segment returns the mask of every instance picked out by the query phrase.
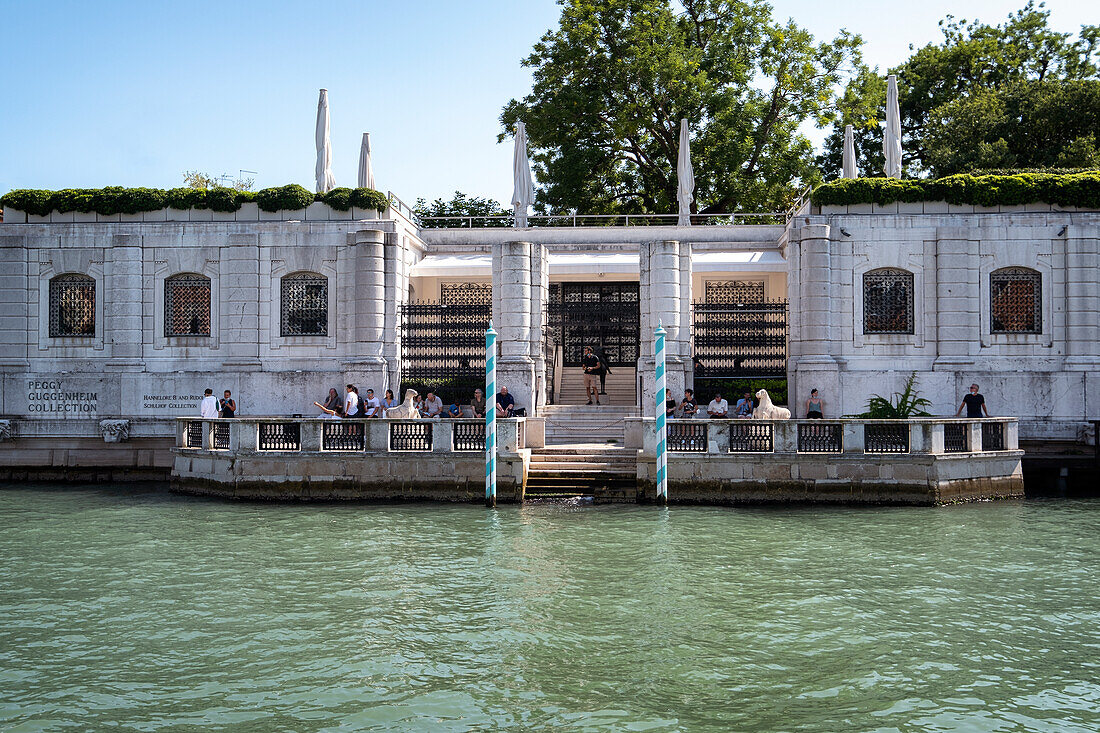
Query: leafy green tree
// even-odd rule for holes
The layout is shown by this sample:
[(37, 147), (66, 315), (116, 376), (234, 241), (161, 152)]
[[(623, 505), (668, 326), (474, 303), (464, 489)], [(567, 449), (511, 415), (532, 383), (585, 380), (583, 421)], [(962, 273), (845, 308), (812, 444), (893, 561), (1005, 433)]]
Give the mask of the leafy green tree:
[(513, 212), (505, 209), (495, 200), (467, 195), (457, 190), (454, 196), (449, 202), (439, 198), (429, 204), (422, 198), (418, 198), (413, 208), (414, 216), (421, 225), (428, 225), (434, 228), (451, 228), (470, 227), (470, 222), (461, 220), (437, 220), (425, 223), (426, 219), (436, 217), (473, 217), (475, 227), (512, 226), (512, 220), (494, 217), (506, 216), (510, 217)]
[[(946, 159), (942, 150), (933, 155), (928, 130), (946, 115), (944, 107), (977, 95), (983, 98), (982, 104), (993, 104), (987, 92), (997, 93), (1025, 82), (1058, 82), (1096, 79), (1100, 62), (1100, 26), (1083, 26), (1076, 37), (1050, 29), (1049, 12), (1042, 3), (1028, 2), (1022, 9), (1010, 15), (1005, 22), (997, 26), (948, 17), (940, 23), (944, 38), (940, 44), (929, 44), (915, 51), (907, 61), (889, 71), (898, 75), (905, 173), (942, 175), (958, 171), (935, 168), (934, 162)], [(881, 148), (881, 123), (884, 119), (885, 85), (871, 85), (866, 77), (879, 72), (864, 68), (856, 75), (841, 99), (820, 163), (826, 178), (839, 175), (844, 125), (852, 123), (857, 133), (857, 147), (862, 175), (881, 175), (881, 165), (874, 166), (875, 147)], [(997, 139), (984, 141), (990, 148), (987, 158), (997, 159)], [(1065, 108), (1063, 115), (1079, 114), (1071, 108)]]
[(692, 212), (713, 213), (780, 209), (792, 200), (797, 186), (815, 180), (811, 143), (797, 130), (802, 121), (819, 117), (835, 105), (835, 89), (859, 60), (860, 38), (843, 31), (831, 42), (819, 42), (792, 21), (777, 23), (763, 0), (682, 0), (674, 6), (670, 0), (564, 0), (559, 27), (546, 33), (523, 64), (533, 69), (534, 83), (530, 95), (507, 103), (500, 118), (508, 136), (518, 119), (525, 121), (537, 179), (544, 185), (537, 192), (536, 209), (556, 213), (668, 213), (676, 210), (676, 166), (680, 119), (688, 119), (692, 135), (692, 158), (696, 187)]

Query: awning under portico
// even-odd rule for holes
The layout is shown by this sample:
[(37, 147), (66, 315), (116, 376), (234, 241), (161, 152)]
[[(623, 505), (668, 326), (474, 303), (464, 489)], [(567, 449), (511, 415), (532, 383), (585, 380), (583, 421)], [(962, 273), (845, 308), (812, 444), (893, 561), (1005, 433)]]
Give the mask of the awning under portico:
[[(550, 253), (550, 275), (619, 274), (639, 274), (638, 253)], [(693, 254), (692, 267), (695, 272), (740, 272), (749, 271), (786, 272), (786, 262), (778, 251), (740, 251), (736, 252), (698, 252)], [(412, 267), (411, 277), (487, 277), (491, 275), (492, 257), (488, 254), (430, 254)]]

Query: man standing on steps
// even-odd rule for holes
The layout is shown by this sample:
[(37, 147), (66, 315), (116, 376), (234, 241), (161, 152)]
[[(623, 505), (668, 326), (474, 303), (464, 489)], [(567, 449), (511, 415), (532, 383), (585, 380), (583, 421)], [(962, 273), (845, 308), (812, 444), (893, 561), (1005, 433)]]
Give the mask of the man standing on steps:
[(585, 346), (581, 363), (583, 370), (585, 391), (588, 405), (593, 405), (593, 397), (595, 397), (595, 404), (600, 406), (599, 393), (599, 374), (601, 365), (601, 361), (593, 352), (591, 346)]

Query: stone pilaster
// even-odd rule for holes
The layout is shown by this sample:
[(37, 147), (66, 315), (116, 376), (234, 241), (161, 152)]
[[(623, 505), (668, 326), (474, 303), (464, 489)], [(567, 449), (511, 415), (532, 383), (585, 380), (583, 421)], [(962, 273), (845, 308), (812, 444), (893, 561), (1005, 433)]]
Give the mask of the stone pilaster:
[(353, 258), (355, 291), (353, 312), (355, 320), (352, 332), (354, 336), (352, 348), (345, 363), (350, 378), (371, 386), (381, 395), (389, 387), (386, 360), (383, 355), (386, 320), (385, 234), (379, 230), (368, 229), (355, 232), (353, 236), (354, 250)]
[(814, 388), (825, 394), (840, 395), (839, 368), (833, 354), (834, 319), (836, 314), (833, 301), (831, 228), (827, 225), (809, 225), (801, 228), (799, 246), (799, 295), (798, 308), (800, 317), (799, 344), (800, 355), (789, 383), (789, 403), (797, 403), (798, 397)]
[(536, 403), (535, 363), (531, 352), (532, 338), (532, 243), (512, 241), (495, 245), (493, 251), (493, 322), (498, 335), (498, 352), (496, 380), (498, 387), (507, 387), (517, 406), (525, 408), (533, 414)]
[(1068, 226), (1066, 234), (1066, 320), (1067, 357), (1065, 367), (1072, 370), (1096, 370), (1100, 359), (1100, 281), (1097, 277), (1097, 272), (1100, 267), (1100, 240), (1095, 229), (1087, 231), (1077, 226)]
[[(260, 369), (259, 346), (261, 341), (259, 311), (259, 296), (260, 275), (258, 234), (235, 234), (229, 236), (228, 246), (220, 248), (219, 261), (220, 295), (221, 303), (212, 303), (212, 308), (220, 308), (219, 315), (221, 326), (220, 350), (225, 352), (224, 368), (242, 372)], [(279, 292), (277, 286), (273, 295), (274, 301), (270, 306), (275, 314), (279, 313)]]
[(383, 342), (383, 356), (387, 365), (387, 386), (382, 389), (393, 389), (396, 397), (402, 399), (397, 394), (400, 384), (401, 338), (401, 327), (400, 308), (408, 299), (408, 277), (405, 254), (400, 233), (386, 233), (384, 248), (384, 269), (385, 291), (384, 300), (385, 316)]
[(143, 344), (142, 324), (143, 296), (143, 261), (142, 238), (138, 235), (114, 235), (106, 257), (104, 299), (104, 337), (111, 345), (109, 367), (121, 371), (137, 371), (142, 368)]
[(973, 279), (978, 271), (978, 242), (965, 237), (962, 232), (946, 231), (939, 234), (936, 245), (936, 273), (937, 355), (933, 370), (946, 371), (972, 368), (975, 362), (975, 352), (980, 342), (979, 288)]
[(546, 404), (546, 384), (547, 364), (544, 343), (544, 335), (547, 324), (547, 315), (549, 286), (549, 254), (544, 244), (532, 244), (531, 252), (531, 293), (530, 306), (531, 318), (530, 341), (530, 352), (534, 363), (535, 385), (534, 403), (537, 408)]

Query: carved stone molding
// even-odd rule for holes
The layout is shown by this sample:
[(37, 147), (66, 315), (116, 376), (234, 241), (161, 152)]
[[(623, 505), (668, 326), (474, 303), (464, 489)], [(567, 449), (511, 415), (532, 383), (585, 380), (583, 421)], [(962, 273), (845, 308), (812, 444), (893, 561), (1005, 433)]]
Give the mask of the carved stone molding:
[(13, 420), (5, 419), (0, 421), (0, 442), (13, 439), (15, 435), (15, 426)]
[(127, 441), (129, 439), (130, 427), (130, 421), (125, 419), (106, 419), (99, 422), (100, 431), (105, 443), (118, 443)]

